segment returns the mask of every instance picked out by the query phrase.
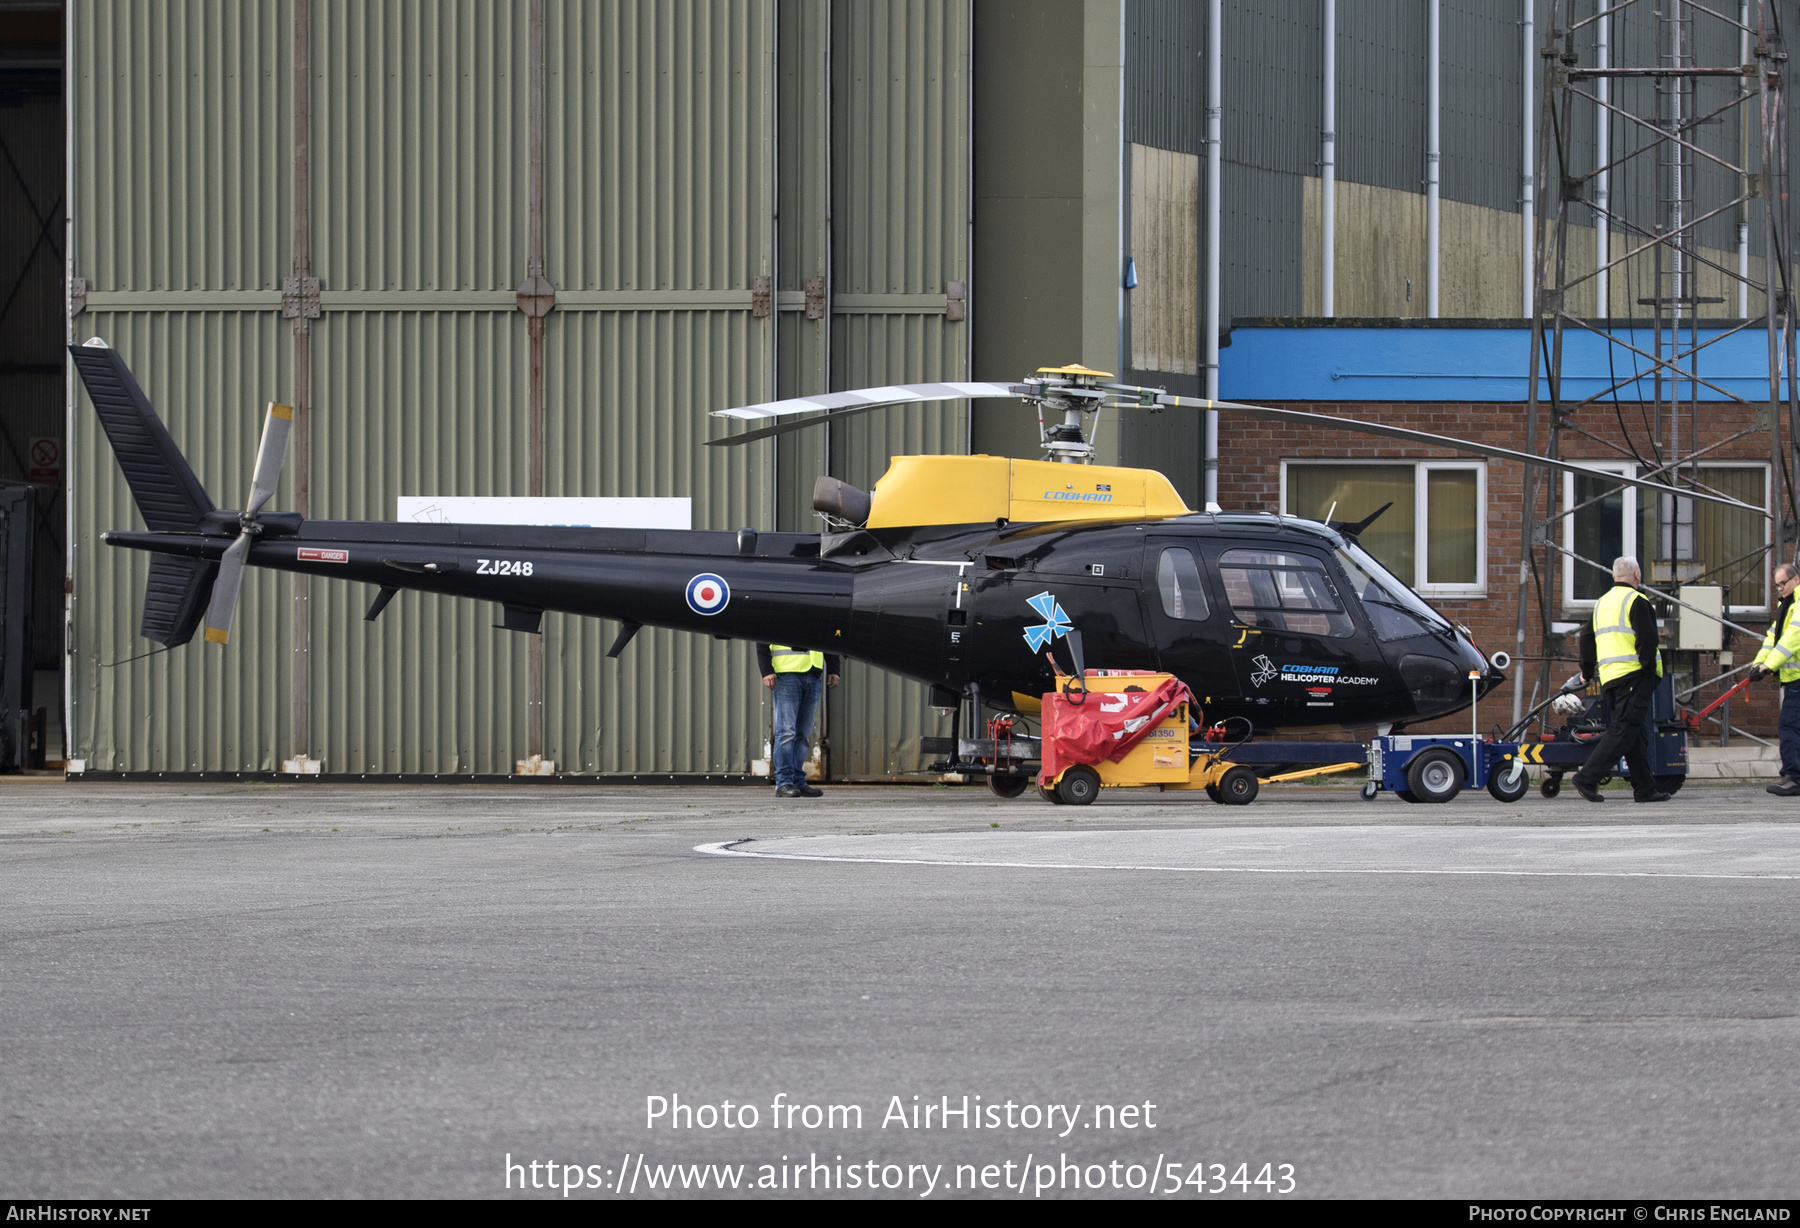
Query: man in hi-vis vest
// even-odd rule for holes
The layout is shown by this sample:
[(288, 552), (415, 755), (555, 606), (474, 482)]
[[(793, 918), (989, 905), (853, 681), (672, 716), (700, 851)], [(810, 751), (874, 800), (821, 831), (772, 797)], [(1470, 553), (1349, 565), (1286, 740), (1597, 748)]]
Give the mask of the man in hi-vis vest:
[(1774, 578), (1780, 599), (1775, 618), (1770, 625), (1749, 674), (1753, 680), (1774, 672), (1783, 689), (1778, 728), (1782, 778), (1766, 787), (1767, 792), (1781, 796), (1800, 796), (1800, 618), (1794, 617), (1795, 593), (1800, 574), (1792, 564), (1783, 563), (1774, 570)]
[(1588, 680), (1598, 680), (1611, 707), (1612, 721), (1572, 780), (1577, 792), (1589, 802), (1605, 801), (1597, 786), (1623, 756), (1629, 769), (1635, 802), (1663, 802), (1671, 796), (1656, 790), (1653, 767), (1648, 754), (1650, 709), (1662, 672), (1655, 615), (1649, 600), (1638, 590), (1642, 572), (1635, 557), (1621, 556), (1612, 566), (1614, 586), (1595, 603), (1590, 636), (1582, 636), (1582, 673)]
[(774, 691), (774, 708), (772, 756), (777, 798), (820, 797), (823, 791), (806, 783), (805, 767), (814, 715), (821, 696), (821, 682), (834, 689), (840, 681), (841, 661), (837, 655), (797, 649), (782, 645), (758, 645), (758, 660), (764, 686)]

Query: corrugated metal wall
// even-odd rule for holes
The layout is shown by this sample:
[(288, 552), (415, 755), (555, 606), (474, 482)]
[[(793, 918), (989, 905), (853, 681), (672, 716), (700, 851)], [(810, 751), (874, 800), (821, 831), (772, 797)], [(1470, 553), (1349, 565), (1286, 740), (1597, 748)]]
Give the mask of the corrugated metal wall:
[[(1302, 313), (1302, 244), (1292, 241), (1302, 213), (1302, 178), (1318, 174), (1321, 134), (1322, 7), (1320, 1), (1282, 6), (1227, 0), (1223, 7), (1224, 44), (1222, 316)], [(1425, 175), (1427, 0), (1337, 0), (1338, 83), (1337, 170), (1338, 180), (1422, 195)], [(1517, 1), (1442, 0), (1442, 198), (1515, 214), (1520, 206), (1523, 45)], [(1126, 140), (1186, 152), (1203, 152), (1206, 6), (1174, 0), (1126, 0)], [(1612, 16), (1612, 63), (1657, 64), (1655, 9), (1630, 4)], [(1613, 177), (1613, 203), (1623, 216), (1653, 227), (1659, 207), (1654, 158), (1640, 157)], [(1692, 19), (1696, 59), (1707, 64), (1736, 63), (1736, 35), (1725, 23), (1697, 12)], [(1733, 176), (1697, 157), (1696, 204), (1705, 213), (1737, 194)], [(1594, 143), (1593, 107), (1579, 102), (1570, 127), (1570, 165), (1591, 166)], [(1737, 117), (1699, 130), (1699, 145), (1735, 162), (1741, 137)], [(1728, 212), (1700, 227), (1701, 243), (1723, 250), (1735, 249), (1735, 218)], [(1653, 106), (1647, 82), (1617, 82), (1614, 97), (1649, 115)], [(1643, 145), (1648, 133), (1622, 120), (1614, 120), (1614, 154)], [(1700, 84), (1699, 109), (1717, 110), (1736, 83), (1711, 80)], [(1780, 0), (1785, 30), (1800, 29), (1800, 2)], [(1576, 37), (1583, 63), (1592, 63), (1595, 26)], [(1536, 0), (1536, 39), (1544, 35), (1551, 0)], [(1752, 216), (1752, 252), (1762, 251), (1762, 219)], [(1570, 220), (1585, 230), (1592, 220), (1577, 207)], [(1800, 116), (1800, 91), (1794, 91), (1789, 122)], [(1577, 17), (1593, 14), (1594, 0), (1583, 0)], [(1738, 6), (1729, 2), (1718, 10), (1735, 19)]]
[[(945, 320), (946, 283), (967, 280), (968, 9), (952, 0), (580, 3), (546, 0), (545, 249), (557, 305), (546, 321), (545, 494), (690, 496), (697, 527), (811, 528), (810, 484), (826, 463), (825, 439), (709, 449), (710, 408), (825, 388), (965, 377), (966, 324)], [(311, 516), (390, 520), (399, 494), (524, 494), (528, 486), (526, 321), (513, 302), (527, 259), (529, 4), (422, 0), (378, 6), (311, 0), (311, 258), (323, 314), (312, 324)], [(293, 262), (293, 5), (77, 0), (74, 16), (75, 261), (91, 292), (77, 332), (104, 335), (132, 365), (217, 502), (240, 502), (266, 400), (291, 395), (294, 345), (279, 293)], [(76, 412), (75, 755), (96, 771), (274, 770), (291, 749), (292, 580), (252, 572), (229, 648), (191, 646), (133, 661), (145, 558), (97, 546), (98, 532), (139, 522), (84, 396)], [(493, 630), (491, 607), (406, 593), (373, 625), (360, 618), (372, 592), (326, 582), (312, 585), (311, 749), (328, 773), (507, 773), (526, 750), (528, 637)], [(748, 646), (648, 630), (615, 662), (603, 657), (617, 627), (553, 614), (544, 618), (546, 757), (570, 772), (743, 772), (762, 752), (767, 716)], [(937, 728), (919, 689), (857, 669), (832, 704), (835, 768), (875, 776), (915, 765), (918, 734)], [(867, 487), (900, 451), (963, 450), (965, 411), (952, 407), (868, 423), (831, 441), (832, 471)], [(807, 320), (807, 278), (834, 282), (836, 319)], [(752, 280), (777, 273), (776, 316), (752, 314)]]
[[(236, 507), (247, 488), (265, 402), (292, 389), (291, 340), (279, 316), (279, 290), (291, 248), (291, 65), (288, 8), (222, 4), (75, 4), (69, 60), (73, 98), (75, 274), (89, 285), (88, 311), (73, 322), (78, 336), (101, 335), (125, 356), (217, 503)], [(261, 571), (246, 577), (237, 635), (229, 651), (202, 652), (199, 646), (143, 657), (153, 646), (135, 635), (148, 557), (99, 545), (101, 530), (143, 527), (86, 400), (72, 417), (70, 496), (74, 503), (71, 755), (99, 768), (158, 770), (274, 769), (290, 712), (291, 580)]]
[[(833, 310), (830, 377), (834, 389), (968, 378), (968, 322), (948, 315), (947, 292), (955, 282), (969, 289), (970, 147), (970, 0), (835, 0), (832, 10)], [(843, 685), (828, 704), (834, 772), (854, 778), (883, 776), (917, 767), (919, 736), (940, 729), (922, 685), (849, 662)], [(866, 490), (897, 454), (967, 452), (968, 403), (879, 412), (832, 429), (829, 472)]]
[[(770, 5), (549, 6), (547, 253), (559, 297), (546, 337), (548, 494), (689, 494), (699, 524), (768, 523), (767, 461), (703, 451), (706, 409), (768, 395), (768, 323), (750, 317), (749, 281), (769, 265)], [(313, 235), (324, 313), (314, 326), (313, 515), (388, 520), (398, 494), (517, 494), (526, 491), (525, 322), (512, 301), (525, 264), (527, 5), (421, 3), (371, 7), (344, 2), (313, 5)], [(292, 388), (291, 343), (275, 291), (291, 254), (290, 10), (181, 5), (160, 13), (96, 4), (77, 13), (78, 260), (102, 308), (134, 289), (162, 296), (132, 314), (91, 311), (92, 323), (132, 361), (219, 502), (236, 503), (254, 447), (261, 401)], [(375, 625), (360, 620), (370, 593), (327, 583), (314, 586), (314, 750), (329, 772), (506, 772), (523, 752), (527, 639), (494, 630), (491, 608), (408, 593)], [(142, 561), (89, 548), (78, 558), (78, 750), (94, 769), (271, 770), (286, 746), (289, 580), (259, 572), (246, 588), (241, 627), (226, 651), (189, 647), (111, 672), (103, 663), (133, 655)], [(620, 663), (604, 662), (605, 627), (547, 617), (548, 757), (572, 771), (743, 771), (758, 746), (744, 649), (647, 633)], [(134, 521), (111, 458), (81, 413), (84, 532)], [(261, 300), (207, 313), (195, 292), (254, 288)], [(156, 73), (165, 54), (184, 71)]]

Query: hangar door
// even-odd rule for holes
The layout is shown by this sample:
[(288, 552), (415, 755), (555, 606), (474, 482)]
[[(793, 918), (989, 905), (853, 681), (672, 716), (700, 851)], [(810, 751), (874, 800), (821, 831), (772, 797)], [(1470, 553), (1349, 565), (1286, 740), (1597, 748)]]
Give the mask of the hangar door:
[[(240, 505), (267, 399), (298, 406), (296, 443), (274, 505), (325, 518), (391, 519), (399, 495), (689, 495), (699, 526), (769, 522), (773, 455), (701, 449), (707, 408), (772, 396), (773, 321), (756, 310), (754, 287), (773, 267), (773, 1), (602, 4), (529, 0), (377, 5), (321, 0), (252, 6), (77, 0), (72, 9), (75, 271), (85, 284), (71, 333), (103, 335), (130, 362), (217, 503)], [(759, 712), (747, 650), (711, 640), (646, 632), (620, 662), (606, 662), (600, 629), (549, 615), (540, 638), (497, 630), (489, 607), (406, 593), (373, 625), (361, 619), (370, 594), (353, 586), (252, 572), (228, 647), (194, 645), (132, 661), (145, 560), (97, 546), (98, 531), (137, 523), (118, 470), (76, 392), (75, 737), (90, 770), (269, 771), (309, 759), (327, 773), (506, 774), (534, 754), (565, 772), (743, 772)]]
[[(825, 467), (866, 487), (897, 451), (963, 449), (966, 409), (951, 407), (787, 445), (707, 450), (710, 408), (831, 387), (966, 377), (967, 7), (947, 0), (644, 0), (598, 5), (569, 0), (295, 1), (261, 6), (73, 0), (68, 9), (72, 175), (70, 338), (101, 335), (129, 361), (217, 504), (241, 503), (267, 399), (296, 404), (296, 441), (274, 506), (321, 518), (388, 519), (399, 495), (674, 495), (691, 497), (696, 527), (813, 528), (806, 493)], [(557, 773), (742, 773), (760, 752), (767, 721), (748, 646), (647, 630), (617, 662), (603, 656), (616, 627), (549, 614), (540, 637), (495, 630), (492, 608), (405, 593), (373, 624), (361, 619), (370, 592), (257, 571), (248, 576), (231, 645), (156, 652), (136, 634), (146, 559), (99, 545), (98, 533), (139, 522), (83, 394), (72, 384), (71, 755), (92, 771), (510, 774), (521, 761), (554, 763)], [(855, 671), (831, 709), (837, 774), (882, 775), (911, 765), (928, 716), (922, 689)]]

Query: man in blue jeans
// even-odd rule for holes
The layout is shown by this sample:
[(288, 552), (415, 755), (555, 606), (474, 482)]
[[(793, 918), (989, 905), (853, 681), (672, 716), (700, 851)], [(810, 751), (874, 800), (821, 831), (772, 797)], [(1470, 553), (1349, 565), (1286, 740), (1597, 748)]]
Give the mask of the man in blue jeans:
[(814, 716), (821, 696), (821, 682), (834, 689), (840, 681), (841, 661), (837, 655), (797, 649), (782, 645), (758, 645), (758, 660), (764, 686), (774, 691), (773, 767), (777, 798), (822, 797), (822, 790), (806, 784), (805, 765)]

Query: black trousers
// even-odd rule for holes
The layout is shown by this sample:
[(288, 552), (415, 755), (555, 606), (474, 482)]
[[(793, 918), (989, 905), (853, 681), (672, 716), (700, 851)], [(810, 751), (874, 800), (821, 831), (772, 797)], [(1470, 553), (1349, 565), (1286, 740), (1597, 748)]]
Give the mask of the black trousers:
[(1647, 717), (1660, 679), (1654, 671), (1640, 669), (1604, 688), (1614, 718), (1583, 765), (1574, 775), (1574, 783), (1592, 788), (1612, 773), (1618, 760), (1624, 758), (1629, 769), (1634, 796), (1644, 800), (1656, 792), (1653, 767), (1648, 754), (1649, 732)]

